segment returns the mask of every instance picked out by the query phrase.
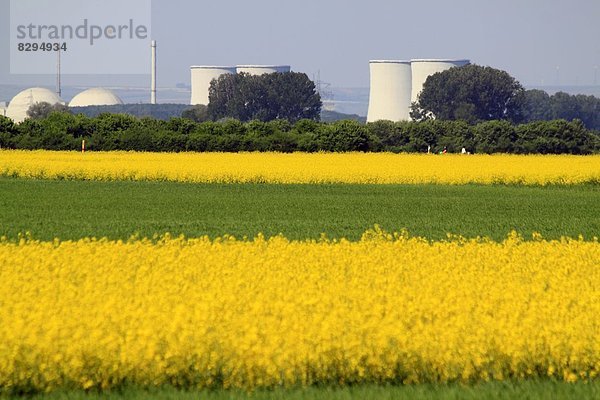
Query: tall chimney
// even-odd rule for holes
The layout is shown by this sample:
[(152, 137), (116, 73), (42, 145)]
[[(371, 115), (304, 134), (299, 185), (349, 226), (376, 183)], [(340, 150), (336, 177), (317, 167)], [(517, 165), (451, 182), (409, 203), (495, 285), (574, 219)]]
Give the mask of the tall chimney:
[(152, 40), (151, 44), (152, 52), (152, 71), (151, 94), (151, 98), (150, 103), (152, 104), (156, 104), (157, 85), (156, 68), (156, 41)]
[(56, 88), (56, 92), (59, 98), (60, 98), (62, 94), (61, 81), (61, 52), (60, 47), (57, 53), (57, 67)]

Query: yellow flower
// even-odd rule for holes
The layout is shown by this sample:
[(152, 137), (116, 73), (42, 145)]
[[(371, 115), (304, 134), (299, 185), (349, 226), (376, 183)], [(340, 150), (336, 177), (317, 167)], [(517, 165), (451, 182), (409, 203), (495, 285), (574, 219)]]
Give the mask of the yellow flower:
[(287, 154), (273, 153), (139, 153), (128, 152), (90, 153), (37, 151), (0, 151), (0, 175), (31, 178), (105, 180), (147, 180), (214, 183), (325, 183), (422, 184), (426, 183), (457, 184), (477, 183), (482, 184), (516, 184), (535, 185), (600, 183), (600, 156), (541, 155), (444, 155), (373, 153), (316, 153), (312, 154), (302, 153)]
[(230, 237), (214, 240), (165, 237), (157, 240), (135, 239), (128, 241), (93, 240), (39, 242), (27, 237), (18, 242), (0, 241), (0, 388), (34, 388), (47, 391), (69, 386), (110, 388), (125, 381), (144, 386), (168, 384), (206, 388), (218, 386), (251, 389), (259, 387), (309, 385), (320, 382), (462, 382), (548, 375), (571, 381), (597, 376), (600, 369), (600, 348), (597, 337), (600, 314), (598, 298), (600, 247), (599, 242), (568, 239), (524, 241), (515, 233), (499, 244), (487, 239), (472, 240), (456, 237), (439, 243), (376, 230), (368, 231), (360, 241), (290, 241), (282, 237), (238, 241)]

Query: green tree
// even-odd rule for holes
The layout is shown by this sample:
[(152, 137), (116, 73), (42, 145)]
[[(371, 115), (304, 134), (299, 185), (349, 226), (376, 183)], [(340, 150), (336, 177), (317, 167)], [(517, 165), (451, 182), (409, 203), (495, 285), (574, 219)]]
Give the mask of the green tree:
[(415, 120), (420, 121), (433, 118), (443, 120), (464, 120), (470, 123), (492, 120), (508, 120), (514, 122), (522, 121), (522, 115), (524, 96), (524, 90), (520, 83), (504, 71), (492, 68), (475, 65), (469, 65), (462, 67), (457, 67), (429, 76), (424, 84), (423, 89), (416, 102), (412, 104), (411, 117)]
[(268, 121), (279, 119), (283, 119), (293, 123), (302, 119), (319, 120), (322, 105), (320, 97), (313, 82), (308, 78), (306, 74), (289, 72), (291, 73), (276, 73), (257, 76), (245, 74), (235, 74), (223, 75), (212, 82), (209, 91), (209, 98), (208, 113), (212, 120), (220, 120), (226, 118), (234, 118), (244, 122), (253, 120)]
[(600, 130), (600, 98), (592, 96), (581, 95), (577, 95), (576, 98), (579, 104), (580, 115), (577, 118), (581, 120), (588, 129)]
[(48, 117), (51, 113), (55, 112), (66, 113), (70, 113), (68, 106), (59, 103), (52, 105), (46, 102), (39, 102), (31, 105), (27, 112), (27, 116), (32, 119), (43, 119)]
[(0, 115), (0, 148), (7, 148), (11, 147), (11, 141), (12, 137), (16, 134), (16, 128), (13, 120), (7, 117)]
[(541, 90), (537, 90), (528, 90), (524, 92), (523, 111), (523, 120), (527, 122), (532, 121), (541, 121), (550, 120), (553, 118), (552, 97), (546, 92)]
[(546, 92), (539, 90), (529, 90), (525, 92), (524, 111), (524, 122), (547, 121), (561, 119), (569, 121), (577, 119), (581, 120), (588, 129), (600, 129), (600, 99), (593, 96), (579, 95), (571, 95), (564, 92), (558, 92), (551, 96)]
[(369, 151), (378, 145), (378, 138), (370, 134), (366, 125), (355, 121), (348, 120), (346, 121), (339, 121), (328, 124), (322, 124), (318, 130), (316, 139), (319, 150), (332, 152)]
[(188, 109), (184, 111), (181, 116), (182, 118), (189, 119), (195, 122), (203, 122), (211, 120), (208, 113), (208, 106), (200, 104), (199, 105), (195, 105)]
[(595, 140), (594, 134), (586, 129), (581, 120), (576, 119), (570, 122), (563, 120), (541, 121), (520, 125), (516, 127), (517, 140), (515, 142), (515, 153), (545, 154), (588, 154), (594, 152)]
[(490, 154), (495, 153), (510, 153), (514, 152), (515, 143), (517, 140), (517, 133), (514, 125), (506, 121), (488, 121), (474, 126), (476, 143), (474, 151), (478, 153), (486, 153)]

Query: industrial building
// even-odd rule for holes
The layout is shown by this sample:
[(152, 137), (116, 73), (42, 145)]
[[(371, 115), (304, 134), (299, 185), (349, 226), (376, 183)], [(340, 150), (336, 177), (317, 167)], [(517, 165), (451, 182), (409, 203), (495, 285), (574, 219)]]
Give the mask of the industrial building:
[(10, 102), (6, 111), (6, 116), (12, 119), (15, 123), (19, 123), (23, 121), (28, 117), (27, 113), (30, 107), (35, 104), (44, 102), (52, 105), (59, 104), (65, 104), (56, 93), (48, 89), (36, 87), (24, 90), (15, 96)]
[(470, 64), (470, 60), (434, 59), (416, 59), (411, 60), (412, 72), (412, 89), (411, 102), (417, 101), (419, 95), (427, 78), (428, 77), (436, 73), (445, 71), (453, 67), (461, 67)]
[(231, 66), (191, 66), (191, 105), (208, 105), (209, 101), (209, 90), (212, 79), (218, 79), (221, 75), (228, 74), (244, 73), (252, 75), (261, 75), (271, 73), (285, 73), (291, 71), (291, 67), (286, 65), (238, 65), (237, 67)]
[(246, 73), (252, 75), (260, 75), (272, 73), (286, 73), (291, 71), (291, 66), (287, 65), (238, 65), (236, 68), (238, 73)]
[(110, 90), (102, 88), (90, 88), (76, 95), (69, 103), (69, 107), (103, 106), (112, 105), (122, 105), (123, 101), (114, 93)]
[(411, 61), (383, 60), (372, 60), (370, 63), (370, 99), (368, 113), (368, 122), (373, 122), (379, 120), (401, 121), (410, 119), (410, 101), (412, 80)]
[(0, 116), (6, 116), (6, 112), (7, 106), (6, 102), (0, 102)]
[(236, 67), (232, 66), (191, 66), (191, 105), (208, 105), (209, 101), (209, 90), (211, 81), (218, 78), (222, 75), (227, 74), (236, 74)]
[(417, 101), (419, 95), (427, 78), (435, 73), (444, 71), (453, 67), (458, 67), (470, 64), (470, 60), (460, 59), (414, 59), (410, 61), (378, 60), (370, 61), (371, 86), (367, 122), (373, 122), (379, 120), (401, 121), (410, 120), (410, 113), (411, 103)]

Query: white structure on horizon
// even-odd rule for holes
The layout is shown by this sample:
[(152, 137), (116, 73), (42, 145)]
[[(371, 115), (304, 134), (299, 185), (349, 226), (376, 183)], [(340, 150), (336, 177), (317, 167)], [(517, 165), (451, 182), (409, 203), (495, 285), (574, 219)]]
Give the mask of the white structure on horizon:
[(15, 123), (19, 123), (28, 118), (27, 112), (32, 105), (45, 102), (52, 105), (61, 104), (65, 104), (58, 96), (56, 93), (51, 90), (44, 88), (35, 87), (35, 88), (26, 89), (16, 95), (10, 102), (6, 111), (6, 116), (12, 119)]
[(286, 73), (291, 71), (291, 66), (287, 65), (238, 65), (236, 68), (238, 73), (246, 73), (252, 75), (260, 75), (272, 73)]
[(410, 103), (412, 83), (411, 61), (383, 60), (372, 60), (370, 63), (370, 97), (367, 122), (372, 122), (380, 120), (401, 121), (410, 119)]
[(445, 71), (453, 67), (459, 67), (468, 65), (471, 61), (464, 59), (411, 59), (412, 71), (412, 87), (411, 102), (416, 102), (426, 80), (430, 76), (436, 73)]
[(444, 71), (453, 67), (458, 67), (470, 64), (470, 60), (458, 59), (414, 59), (410, 61), (378, 60), (370, 61), (371, 84), (370, 91), (369, 108), (367, 122), (373, 122), (379, 120), (404, 121), (410, 120), (410, 112), (411, 104), (417, 100), (427, 78), (435, 73)]
[(236, 67), (230, 66), (191, 66), (191, 105), (208, 105), (209, 101), (209, 92), (210, 84), (213, 79), (218, 79), (221, 75), (228, 74), (236, 74)]
[(69, 103), (69, 107), (82, 107), (93, 106), (116, 105), (122, 105), (123, 101), (113, 92), (110, 90), (102, 88), (90, 88), (76, 95)]
[(6, 116), (6, 112), (7, 106), (6, 102), (0, 102), (0, 115), (2, 116)]

